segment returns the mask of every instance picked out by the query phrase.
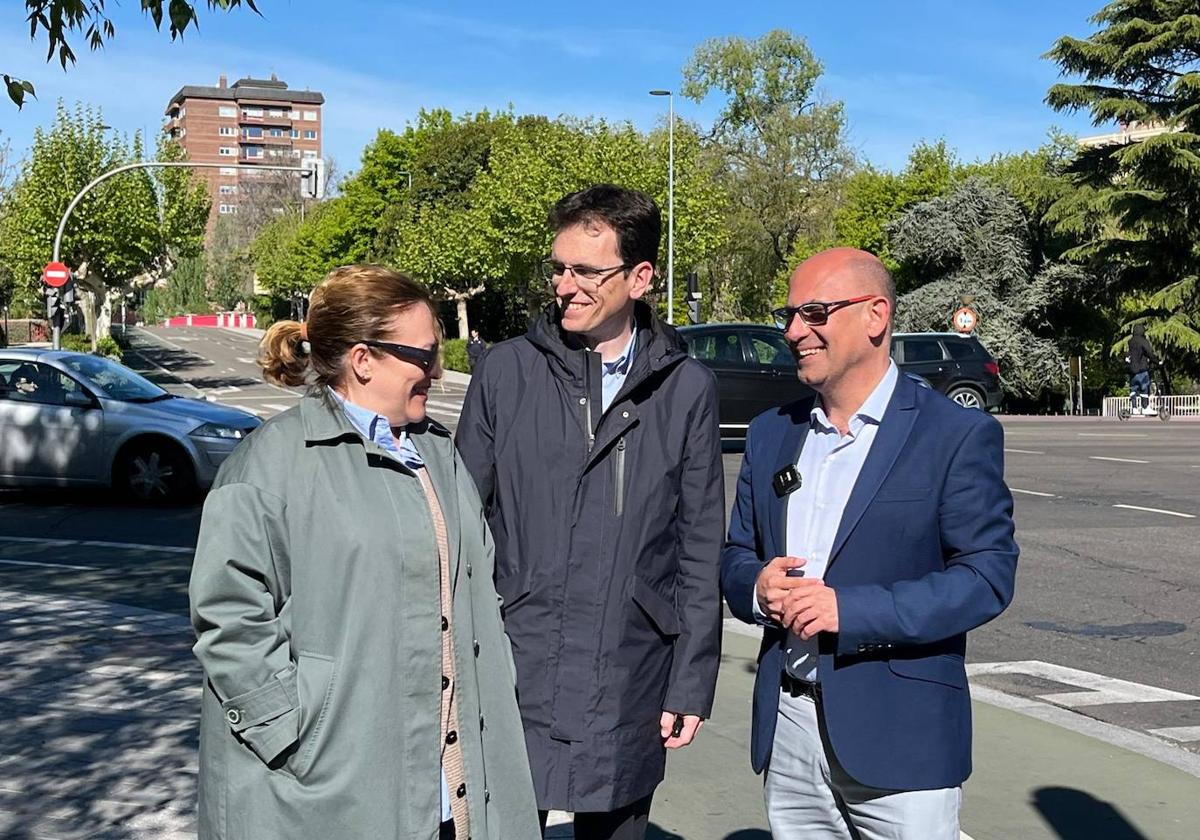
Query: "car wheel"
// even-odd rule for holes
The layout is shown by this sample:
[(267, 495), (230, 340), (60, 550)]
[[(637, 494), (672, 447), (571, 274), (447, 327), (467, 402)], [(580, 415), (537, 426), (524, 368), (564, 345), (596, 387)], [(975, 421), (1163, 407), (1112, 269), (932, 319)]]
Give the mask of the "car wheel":
[(982, 410), (984, 407), (984, 402), (982, 397), (979, 392), (969, 387), (962, 386), (951, 389), (947, 394), (947, 397), (962, 407)]
[(194, 471), (187, 455), (175, 444), (165, 440), (146, 440), (129, 445), (119, 454), (114, 469), (114, 482), (116, 489), (137, 503), (166, 505), (180, 503), (187, 500), (196, 490)]

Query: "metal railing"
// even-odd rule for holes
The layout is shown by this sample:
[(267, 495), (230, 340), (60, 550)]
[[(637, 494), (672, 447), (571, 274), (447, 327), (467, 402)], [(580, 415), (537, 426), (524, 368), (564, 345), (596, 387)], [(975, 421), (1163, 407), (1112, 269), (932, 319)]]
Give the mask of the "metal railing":
[[(1170, 408), (1172, 416), (1195, 416), (1200, 417), (1200, 393), (1191, 395), (1181, 395), (1165, 396), (1157, 395), (1153, 398), (1155, 405), (1165, 405)], [(1117, 417), (1119, 412), (1123, 408), (1127, 409), (1131, 407), (1130, 396), (1107, 397), (1103, 398), (1102, 417)]]

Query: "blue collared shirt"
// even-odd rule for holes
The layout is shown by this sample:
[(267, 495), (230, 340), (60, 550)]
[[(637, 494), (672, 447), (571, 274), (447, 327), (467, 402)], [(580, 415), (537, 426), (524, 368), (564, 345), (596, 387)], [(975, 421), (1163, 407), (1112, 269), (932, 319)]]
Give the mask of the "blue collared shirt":
[[(386, 417), (349, 401), (332, 389), (328, 392), (337, 400), (351, 424), (365, 437), (393, 455), (403, 464), (414, 471), (424, 468), (424, 462), (406, 430), (400, 430), (398, 437), (393, 432), (390, 422)], [(441, 772), (441, 820), (445, 822), (453, 818), (449, 790), (444, 769)]]
[(607, 411), (626, 380), (629, 371), (636, 351), (637, 329), (633, 328), (630, 338), (619, 357), (611, 362), (601, 362), (602, 368), (602, 410)]
[[(786, 555), (805, 559), (804, 577), (823, 579), (845, 507), (872, 446), (882, 418), (893, 395), (899, 376), (895, 363), (890, 361), (887, 371), (856, 413), (850, 418), (847, 435), (843, 434), (831, 423), (818, 398), (811, 411), (809, 425), (796, 468), (801, 477), (801, 486), (786, 498)], [(818, 645), (815, 637), (806, 641), (789, 632), (785, 646), (785, 669), (794, 678), (811, 681), (817, 680)], [(763, 620), (756, 595), (753, 599), (753, 612)]]

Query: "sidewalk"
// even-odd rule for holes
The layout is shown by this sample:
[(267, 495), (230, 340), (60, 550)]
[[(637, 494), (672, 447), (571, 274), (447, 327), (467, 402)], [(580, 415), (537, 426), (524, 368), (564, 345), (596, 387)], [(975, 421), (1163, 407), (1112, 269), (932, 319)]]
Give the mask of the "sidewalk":
[[(183, 840), (193, 838), (200, 671), (190, 652), (192, 634), (184, 617), (92, 600), (21, 592), (0, 589), (0, 711), (7, 723), (0, 738), (0, 836), (14, 840)], [(965, 788), (962, 830), (974, 840), (1109, 840), (1194, 840), (1200, 820), (1200, 778), (1085, 735), (1002, 708), (976, 702), (976, 772)], [(694, 746), (671, 755), (667, 782), (658, 790), (652, 815), (651, 840), (768, 840), (759, 780), (749, 769), (747, 743), (756, 640), (727, 632), (715, 711)], [(571, 837), (568, 825), (555, 825), (547, 836), (559, 840)]]

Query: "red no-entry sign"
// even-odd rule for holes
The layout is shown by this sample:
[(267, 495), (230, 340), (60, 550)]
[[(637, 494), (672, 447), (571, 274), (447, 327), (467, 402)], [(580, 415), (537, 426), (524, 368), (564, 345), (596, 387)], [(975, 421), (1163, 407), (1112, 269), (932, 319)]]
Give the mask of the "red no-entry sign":
[(70, 279), (71, 275), (69, 268), (65, 264), (58, 262), (50, 262), (44, 267), (42, 275), (42, 279), (45, 284), (53, 288), (60, 288), (66, 285)]

